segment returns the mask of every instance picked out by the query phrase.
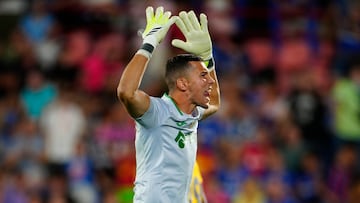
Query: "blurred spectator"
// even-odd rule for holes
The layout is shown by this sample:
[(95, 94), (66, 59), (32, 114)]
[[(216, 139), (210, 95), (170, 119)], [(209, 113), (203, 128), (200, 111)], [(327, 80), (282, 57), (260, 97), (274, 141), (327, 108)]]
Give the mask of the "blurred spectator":
[(249, 66), (248, 71), (251, 74), (255, 74), (262, 71), (264, 69), (266, 69), (272, 65), (275, 61), (276, 53), (278, 52), (275, 52), (275, 48), (270, 40), (271, 39), (263, 38), (249, 38), (251, 39), (244, 40), (244, 46), (247, 59), (247, 65)]
[(221, 85), (222, 97), (222, 105), (218, 113), (203, 122), (199, 124), (198, 137), (198, 141), (201, 147), (211, 149), (217, 146), (219, 141), (224, 140), (240, 142), (251, 137), (255, 131), (256, 127), (256, 122), (254, 117), (252, 114), (252, 109), (249, 107), (246, 89), (247, 81), (245, 74), (241, 74), (237, 72), (230, 72), (219, 78)]
[(359, 172), (357, 171), (355, 175), (352, 179), (350, 184), (349, 193), (348, 192), (349, 196), (349, 203), (355, 203), (359, 200), (360, 192), (360, 185), (359, 176)]
[(21, 177), (25, 180), (27, 186), (31, 184), (32, 190), (36, 191), (37, 189), (41, 188), (45, 178), (45, 173), (43, 164), (43, 157), (44, 141), (42, 136), (40, 135), (37, 123), (27, 118), (23, 118), (18, 123), (14, 130), (14, 133), (10, 139), (11, 139), (8, 143), (5, 150), (5, 159), (3, 163), (3, 168), (6, 168), (10, 170), (17, 170), (21, 173)]
[(52, 174), (47, 180), (47, 184), (45, 188), (44, 189), (42, 197), (43, 202), (56, 203), (76, 203), (74, 199), (71, 197), (70, 192), (68, 186), (68, 180), (67, 182), (66, 176), (60, 175), (56, 175)]
[(230, 142), (223, 142), (220, 147), (219, 156), (220, 156), (219, 161), (220, 161), (216, 176), (218, 180), (220, 185), (223, 189), (226, 195), (232, 200), (236, 194), (239, 190), (239, 189), (246, 179), (250, 174), (248, 170), (242, 165), (240, 160), (238, 147), (234, 143)]
[(336, 43), (336, 47), (337, 51), (333, 62), (333, 66), (335, 70), (335, 74), (342, 76), (348, 72), (348, 68), (346, 65), (348, 61), (354, 58), (358, 58), (360, 54), (360, 31), (359, 26), (360, 20), (360, 16), (358, 11), (360, 6), (359, 2), (355, 1), (347, 0), (338, 0), (333, 2), (333, 7), (334, 19), (337, 27), (336, 32)]
[(255, 132), (258, 124), (257, 122), (256, 115), (254, 115), (254, 111), (248, 98), (247, 92), (242, 90), (241, 84), (239, 84), (239, 77), (231, 72), (227, 75), (224, 75), (222, 79), (220, 79), (222, 83), (221, 89), (222, 91), (222, 105), (220, 111), (216, 115), (219, 119), (220, 124), (219, 135), (221, 140), (229, 141), (233, 143), (240, 143), (245, 140), (251, 139)]
[(15, 131), (15, 128), (24, 116), (24, 111), (21, 104), (19, 97), (15, 92), (13, 92), (8, 95), (4, 98), (0, 99), (0, 136), (1, 140), (4, 144), (6, 147), (8, 140), (9, 142), (12, 136)]
[(9, 65), (16, 64), (18, 65), (10, 68), (23, 69), (24, 67), (25, 61), (22, 61), (27, 58), (31, 58), (33, 54), (32, 51), (32, 46), (30, 42), (21, 30), (20, 30), (16, 28), (11, 31), (11, 32), (8, 37), (7, 41), (8, 42), (3, 45), (1, 57), (3, 64), (4, 68), (8, 66)]
[(107, 191), (106, 191), (101, 200), (102, 203), (116, 203), (120, 202), (118, 198), (117, 199), (117, 194), (115, 189), (111, 189)]
[(126, 113), (126, 111), (123, 106), (119, 103), (114, 103), (109, 105), (104, 113), (103, 120), (99, 124), (95, 130), (95, 135), (98, 143), (108, 145), (124, 142), (132, 142), (135, 138), (135, 134), (133, 126), (134, 124), (130, 118)]
[(301, 132), (295, 124), (290, 121), (285, 121), (280, 123), (277, 127), (277, 139), (274, 140), (283, 157), (286, 167), (290, 172), (295, 173), (299, 171), (301, 167), (301, 160), (304, 155), (308, 150), (307, 146), (304, 142)]
[(287, 191), (286, 187), (282, 181), (278, 179), (271, 179), (266, 185), (266, 203), (297, 203), (298, 201), (290, 194), (285, 191)]
[(356, 157), (357, 155), (352, 147), (347, 145), (343, 145), (338, 150), (335, 156), (334, 162), (330, 169), (328, 184), (331, 195), (330, 197), (332, 198), (334, 202), (348, 202), (348, 192), (350, 187), (350, 183), (355, 171), (356, 161)]
[(4, 45), (0, 51), (0, 98), (8, 94), (18, 94), (23, 85), (27, 67), (28, 68), (32, 68), (36, 65), (36, 61), (34, 57), (32, 48), (28, 40), (24, 36), (17, 28), (11, 31), (10, 35), (7, 40), (7, 43), (4, 43)]
[(291, 37), (283, 42), (281, 46), (278, 51), (278, 55), (276, 63), (277, 63), (278, 76), (278, 80), (281, 92), (288, 92), (291, 84), (291, 76), (299, 71), (303, 70), (311, 64), (312, 58), (312, 50), (303, 38), (295, 37)]
[(9, 14), (18, 15), (24, 12), (28, 4), (29, 3), (21, 0), (4, 0), (0, 2), (0, 13), (3, 14)]
[[(109, 164), (127, 154), (132, 146), (133, 141), (135, 138), (135, 132), (133, 126), (134, 124), (130, 118), (125, 111), (124, 107), (119, 103), (115, 103), (108, 105), (101, 120), (98, 123), (94, 130), (95, 145), (98, 151), (95, 155), (95, 160), (96, 166), (100, 168), (108, 166)], [(101, 152), (102, 156), (99, 156)]]
[(277, 123), (282, 121), (288, 119), (288, 106), (286, 105), (285, 98), (280, 94), (279, 89), (277, 83), (277, 78), (275, 69), (271, 65), (261, 70), (256, 73), (254, 81), (255, 95), (255, 100), (253, 105), (256, 106), (256, 112), (257, 116), (261, 123), (269, 129), (273, 131)]
[(204, 149), (212, 150), (213, 148), (220, 139), (222, 136), (223, 127), (222, 125), (221, 118), (218, 116), (213, 116), (208, 118), (199, 124), (198, 139), (198, 143), (201, 148)]
[(121, 58), (124, 56), (125, 42), (124, 36), (113, 33), (105, 35), (101, 37), (95, 42), (94, 47), (91, 54), (85, 58), (81, 66), (81, 83), (85, 91), (94, 94), (98, 94), (104, 90), (107, 81), (110, 77), (118, 72), (122, 71), (124, 64)]
[(324, 177), (321, 166), (319, 158), (316, 154), (310, 152), (303, 155), (301, 160), (299, 161), (301, 165), (300, 169), (297, 173), (295, 180), (295, 193), (298, 198), (300, 202), (307, 203), (326, 203), (326, 187), (324, 181)]
[(76, 150), (76, 144), (84, 134), (86, 125), (84, 115), (80, 106), (74, 102), (74, 93), (70, 85), (66, 83), (64, 84), (60, 84), (58, 97), (46, 108), (40, 118), (40, 128), (45, 140), (45, 156), (47, 160), (49, 173), (55, 175), (65, 175), (65, 167), (75, 154)]
[(70, 194), (74, 200), (78, 203), (96, 203), (98, 200), (98, 194), (96, 191), (96, 187), (94, 183), (94, 166), (87, 153), (87, 149), (85, 143), (80, 139), (77, 143), (75, 147), (75, 152), (69, 161), (66, 167), (67, 177), (69, 181)]
[(53, 25), (54, 25), (54, 20), (52, 16), (47, 10), (46, 6), (46, 2), (43, 0), (35, 0), (30, 6), (30, 10), (28, 14), (26, 15), (21, 19), (20, 26), (22, 30), (26, 36), (28, 40), (34, 44), (38, 43), (46, 39), (51, 30)]
[(231, 1), (226, 0), (220, 1), (209, 0), (204, 2), (204, 11), (207, 15), (210, 20), (211, 17), (212, 21), (209, 21), (209, 27), (212, 31), (212, 35), (214, 43), (213, 45), (214, 51), (214, 57), (216, 61), (217, 71), (218, 74), (221, 75), (227, 72), (233, 71), (239, 68), (241, 62), (242, 52), (241, 47), (240, 49), (241, 44), (234, 43), (236, 31), (236, 26), (234, 18), (231, 16), (232, 12)]
[[(123, 145), (121, 151), (126, 151), (124, 152), (120, 152), (121, 156), (119, 157), (114, 161), (116, 165), (115, 167), (116, 173), (116, 178), (115, 182), (118, 189), (117, 194), (118, 200), (121, 202), (127, 203), (131, 203), (134, 195), (133, 188), (132, 183), (133, 185), (133, 177), (135, 176), (136, 170), (136, 161), (134, 156), (132, 155), (135, 153), (133, 148), (130, 148), (133, 146), (128, 143), (128, 145), (123, 144)], [(121, 150), (120, 149), (117, 150), (120, 151)]]
[[(102, 121), (99, 124), (95, 130), (96, 145), (97, 145), (99, 152), (104, 152), (103, 159), (107, 160), (114, 164), (114, 168), (116, 175), (115, 183), (122, 189), (131, 187), (135, 173), (135, 160), (133, 156), (134, 151), (133, 144), (133, 140), (135, 139), (134, 124), (133, 122), (125, 111), (125, 108), (119, 103), (115, 103), (110, 105), (106, 111)], [(101, 166), (100, 162), (104, 162), (104, 160), (95, 160), (99, 163), (98, 167), (104, 169), (106, 165)]]
[(358, 25), (360, 21), (360, 16), (358, 12), (360, 6), (359, 2), (355, 1), (335, 1), (336, 3), (335, 5), (340, 7), (337, 11), (337, 15), (338, 31), (338, 38), (340, 53), (345, 54), (350, 54), (351, 52), (355, 52), (359, 53), (360, 49), (360, 42), (359, 37), (360, 33), (360, 29)]
[(336, 149), (347, 143), (351, 143), (355, 144), (358, 157), (360, 157), (360, 121), (359, 117), (360, 113), (360, 99), (359, 95), (360, 75), (360, 63), (356, 61), (350, 65), (349, 73), (347, 77), (340, 78), (336, 80), (333, 88), (333, 92), (332, 96), (334, 101), (334, 126), (336, 142)]
[(6, 173), (5, 172), (4, 182), (4, 186), (2, 189), (2, 195), (0, 198), (1, 202), (6, 203), (25, 203), (28, 201), (26, 193), (26, 183), (24, 180), (22, 173), (18, 170), (13, 170)]
[(256, 132), (251, 139), (245, 140), (242, 144), (242, 146), (240, 150), (241, 162), (244, 167), (249, 171), (250, 175), (254, 177), (262, 177), (266, 172), (266, 160), (268, 157), (269, 150), (271, 150), (271, 144), (269, 140), (270, 136), (268, 131), (264, 130), (266, 128), (258, 127)]
[(85, 58), (89, 53), (91, 50), (92, 41), (91, 38), (91, 34), (88, 30), (79, 28), (79, 29), (68, 32), (65, 39), (65, 43), (63, 48), (61, 50), (62, 52), (60, 53), (59, 60), (60, 63), (68, 65), (80, 65)]
[(239, 192), (237, 193), (232, 202), (233, 203), (265, 203), (266, 201), (266, 197), (263, 190), (255, 178), (249, 177), (244, 183), (241, 187)]
[(20, 94), (22, 103), (23, 103), (25, 109), (28, 116), (35, 121), (37, 121), (41, 115), (44, 109), (50, 103), (55, 99), (57, 92), (56, 87), (48, 82), (45, 77), (41, 70), (37, 69), (32, 69), (28, 71), (26, 78), (25, 85)]
[(60, 51), (58, 59), (53, 69), (49, 70), (49, 77), (53, 80), (58, 82), (61, 81), (65, 81), (75, 85), (76, 89), (80, 89), (81, 85), (79, 88), (80, 83), (79, 79), (80, 73), (80, 69), (81, 65), (90, 52), (91, 45), (92, 41), (90, 35), (88, 31), (84, 29), (78, 29), (65, 34), (65, 43)]
[(321, 167), (325, 168), (329, 166), (331, 161), (332, 143), (332, 139), (328, 125), (328, 117), (329, 110), (324, 101), (324, 100), (316, 88), (315, 84), (313, 71), (309, 70), (303, 70), (294, 74), (293, 84), (290, 90), (288, 98), (289, 107), (291, 112), (291, 118), (295, 124), (299, 127), (300, 133), (308, 150), (314, 151), (317, 155), (319, 159), (323, 162)]
[(205, 187), (206, 195), (208, 202), (209, 203), (216, 203), (220, 202), (225, 203), (230, 203), (231, 201), (230, 197), (229, 196), (219, 182), (214, 176), (209, 176), (209, 177), (206, 181)]
[(33, 45), (34, 50), (35, 52), (35, 56), (42, 70), (48, 72), (53, 69), (55, 65), (58, 60), (60, 52), (62, 48), (63, 43), (62, 39), (63, 35), (61, 28), (59, 24), (54, 24), (52, 28), (46, 38), (39, 42)]
[(266, 200), (267, 203), (297, 203), (296, 198), (292, 189), (294, 182), (294, 177), (292, 173), (286, 170), (283, 159), (281, 155), (277, 149), (272, 149), (268, 154), (268, 158), (267, 171), (263, 178), (261, 182), (264, 186), (265, 190)]

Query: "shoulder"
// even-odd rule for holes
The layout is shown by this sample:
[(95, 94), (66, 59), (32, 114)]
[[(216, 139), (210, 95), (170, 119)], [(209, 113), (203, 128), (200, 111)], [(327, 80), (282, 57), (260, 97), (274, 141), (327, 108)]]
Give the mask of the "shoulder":
[(165, 119), (169, 117), (169, 108), (167, 103), (162, 98), (150, 96), (150, 103), (149, 107), (145, 113), (141, 116), (135, 119), (138, 123), (145, 127), (149, 128), (151, 127), (160, 125), (164, 120)]
[(151, 95), (150, 100), (150, 108), (157, 108), (157, 111), (164, 112), (169, 111), (169, 102), (166, 100), (165, 100), (161, 97), (162, 98), (158, 97), (152, 97)]

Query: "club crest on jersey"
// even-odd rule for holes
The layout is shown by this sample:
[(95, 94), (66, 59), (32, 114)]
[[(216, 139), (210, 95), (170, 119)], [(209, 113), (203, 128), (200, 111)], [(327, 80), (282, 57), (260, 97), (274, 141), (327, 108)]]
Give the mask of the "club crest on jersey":
[(184, 121), (179, 121), (181, 122), (176, 122), (177, 126), (181, 127), (187, 124), (186, 123), (185, 121)]

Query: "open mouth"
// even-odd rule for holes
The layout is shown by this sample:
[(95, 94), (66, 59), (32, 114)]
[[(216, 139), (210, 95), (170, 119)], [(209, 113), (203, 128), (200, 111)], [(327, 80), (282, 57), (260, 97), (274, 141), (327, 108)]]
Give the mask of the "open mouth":
[(210, 96), (212, 89), (212, 87), (209, 87), (205, 92), (206, 95), (209, 96)]
[(204, 92), (204, 95), (206, 99), (206, 102), (210, 102), (210, 96), (211, 90), (208, 90)]
[(204, 96), (209, 97), (210, 97), (211, 89), (208, 89), (210, 90), (206, 90), (204, 93)]

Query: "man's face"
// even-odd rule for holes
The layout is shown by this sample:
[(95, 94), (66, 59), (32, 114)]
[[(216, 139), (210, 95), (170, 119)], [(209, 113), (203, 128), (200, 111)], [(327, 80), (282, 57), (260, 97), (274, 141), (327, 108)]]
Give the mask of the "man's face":
[(210, 75), (207, 68), (206, 68), (204, 63), (199, 61), (192, 61), (188, 63), (193, 67), (189, 70), (188, 74), (189, 73), (187, 78), (189, 83), (189, 88), (188, 88), (190, 99), (195, 104), (204, 108), (208, 108), (210, 100), (210, 94), (212, 89), (212, 85), (215, 81)]

